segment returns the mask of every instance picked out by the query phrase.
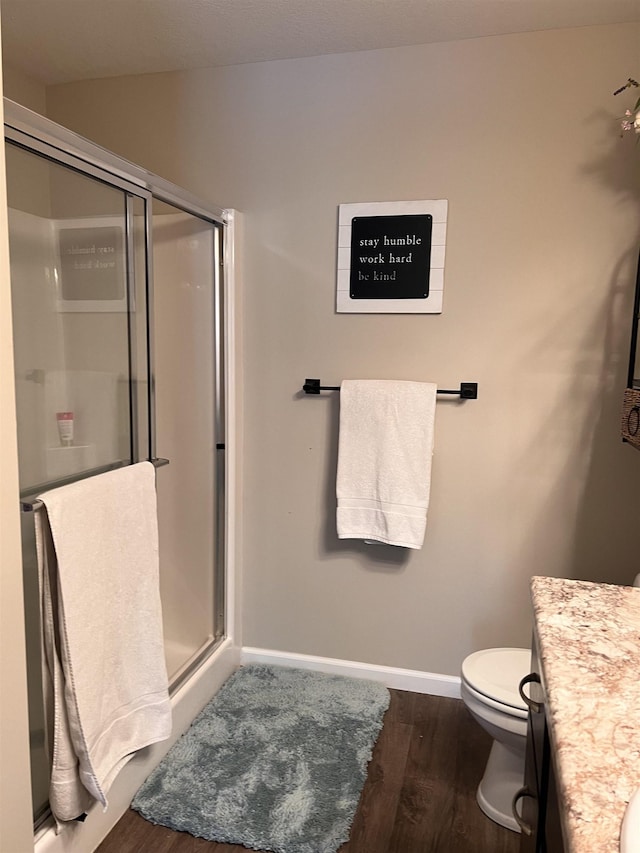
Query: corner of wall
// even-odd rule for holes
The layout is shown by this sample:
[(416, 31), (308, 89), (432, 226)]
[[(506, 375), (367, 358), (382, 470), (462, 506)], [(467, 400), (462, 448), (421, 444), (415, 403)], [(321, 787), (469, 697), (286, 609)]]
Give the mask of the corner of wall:
[[(4, 149), (0, 153), (0, 475), (0, 630), (2, 654), (0, 661), (0, 683), (4, 686), (0, 708), (0, 752), (2, 756), (3, 771), (0, 787), (0, 813), (11, 816), (11, 820), (4, 820), (0, 829), (0, 849), (24, 853), (33, 849), (26, 672), (21, 547), (18, 498), (19, 492), (11, 299)], [(0, 115), (4, 121), (3, 109), (0, 103)]]
[(225, 321), (227, 400), (226, 424), (227, 472), (228, 491), (227, 496), (227, 615), (227, 634), (238, 648), (242, 646), (242, 545), (243, 541), (242, 518), (242, 495), (243, 469), (242, 460), (243, 438), (243, 398), (242, 327), (243, 317), (242, 294), (242, 248), (243, 226), (242, 214), (235, 210), (227, 210), (226, 214), (225, 267), (224, 284)]
[(46, 115), (46, 86), (42, 83), (14, 67), (5, 64), (3, 68), (3, 88), (4, 96), (42, 115)]

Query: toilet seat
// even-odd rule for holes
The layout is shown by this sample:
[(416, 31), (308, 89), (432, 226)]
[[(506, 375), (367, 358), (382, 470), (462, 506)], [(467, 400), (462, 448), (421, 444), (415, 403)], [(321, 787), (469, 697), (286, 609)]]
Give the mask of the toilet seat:
[(467, 685), (477, 694), (490, 700), (490, 704), (496, 703), (526, 714), (527, 708), (518, 691), (518, 686), (522, 678), (530, 671), (530, 650), (518, 648), (496, 648), (481, 650), (470, 655), (462, 663), (462, 676)]
[(476, 707), (476, 712), (481, 715), (490, 713), (489, 709), (492, 709), (504, 717), (508, 717), (514, 720), (522, 720), (526, 722), (528, 715), (528, 710), (494, 700), (476, 690), (468, 684), (463, 677), (461, 685), (461, 697), (470, 708), (472, 702), (480, 703), (484, 711)]

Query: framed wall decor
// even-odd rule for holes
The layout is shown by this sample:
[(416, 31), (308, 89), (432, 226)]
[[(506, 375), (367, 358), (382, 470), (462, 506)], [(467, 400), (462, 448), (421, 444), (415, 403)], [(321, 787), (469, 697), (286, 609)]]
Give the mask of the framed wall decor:
[(54, 249), (56, 260), (58, 283), (58, 310), (62, 312), (118, 312), (127, 310), (126, 260), (125, 253), (125, 231), (123, 217), (110, 217), (106, 216), (80, 219), (60, 219), (54, 221)]
[(434, 200), (343, 204), (339, 206), (338, 233), (336, 309), (338, 313), (441, 313), (443, 304), (444, 270), (448, 201)]

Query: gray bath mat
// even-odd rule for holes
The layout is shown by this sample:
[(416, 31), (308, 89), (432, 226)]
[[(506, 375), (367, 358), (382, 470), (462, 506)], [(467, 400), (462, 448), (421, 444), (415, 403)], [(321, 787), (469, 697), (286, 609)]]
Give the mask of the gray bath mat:
[(378, 683), (276, 666), (247, 665), (230, 678), (139, 790), (131, 806), (152, 822), (213, 841), (240, 844), (252, 849), (285, 853), (333, 853), (346, 841), (366, 775), (367, 766), (389, 702), (389, 692)]

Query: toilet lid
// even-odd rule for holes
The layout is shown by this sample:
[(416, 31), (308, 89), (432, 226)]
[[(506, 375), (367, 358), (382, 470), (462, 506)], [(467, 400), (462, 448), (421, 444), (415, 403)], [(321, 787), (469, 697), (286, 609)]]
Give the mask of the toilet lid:
[(512, 648), (495, 648), (476, 652), (467, 657), (462, 664), (462, 677), (477, 692), (499, 702), (526, 711), (526, 706), (519, 695), (518, 688), (521, 679), (530, 672), (531, 653), (528, 649)]

